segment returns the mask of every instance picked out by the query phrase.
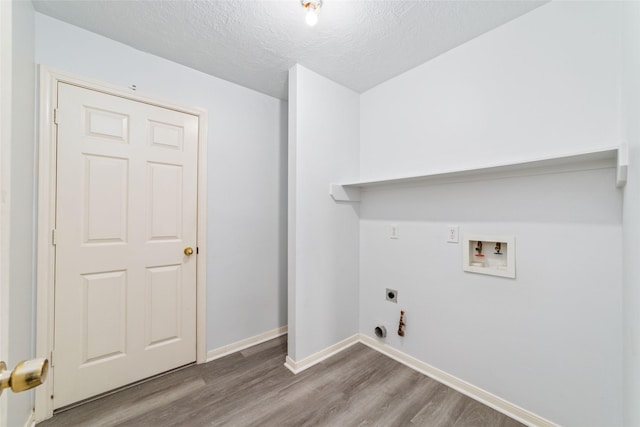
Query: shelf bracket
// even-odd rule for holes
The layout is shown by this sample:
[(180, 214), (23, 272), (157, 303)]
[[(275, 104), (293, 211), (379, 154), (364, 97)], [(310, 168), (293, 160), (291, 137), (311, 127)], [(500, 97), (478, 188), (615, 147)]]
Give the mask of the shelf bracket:
[(360, 189), (356, 188), (349, 188), (345, 186), (338, 184), (330, 184), (330, 188), (329, 193), (334, 200), (338, 202), (340, 201), (345, 202), (360, 202)]
[(619, 189), (626, 185), (627, 181), (629, 157), (629, 151), (628, 144), (625, 140), (619, 145), (617, 156), (616, 185)]

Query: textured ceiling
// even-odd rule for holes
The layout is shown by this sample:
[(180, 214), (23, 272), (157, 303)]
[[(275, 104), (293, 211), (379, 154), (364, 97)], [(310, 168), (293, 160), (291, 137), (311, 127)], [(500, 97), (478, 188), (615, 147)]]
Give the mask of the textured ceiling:
[(325, 0), (316, 27), (306, 26), (300, 0), (173, 0), (135, 1), (93, 0), (40, 0), (33, 2), (37, 11), (147, 52), (279, 98), (287, 99), (287, 71), (293, 64), (298, 63), (358, 92), (362, 92), (541, 5), (545, 1), (490, 1), (450, 0), (446, 1), (364, 0)]

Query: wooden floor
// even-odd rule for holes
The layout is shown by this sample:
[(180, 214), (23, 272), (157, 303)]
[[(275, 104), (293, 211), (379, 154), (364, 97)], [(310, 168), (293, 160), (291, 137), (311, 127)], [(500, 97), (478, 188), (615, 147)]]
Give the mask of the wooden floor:
[(191, 366), (55, 415), (52, 419), (39, 423), (39, 427), (66, 426), (297, 426), (480, 426), (513, 427), (521, 424), (361, 344), (356, 345), (295, 376), (283, 366), (286, 350), (286, 335), (206, 364)]

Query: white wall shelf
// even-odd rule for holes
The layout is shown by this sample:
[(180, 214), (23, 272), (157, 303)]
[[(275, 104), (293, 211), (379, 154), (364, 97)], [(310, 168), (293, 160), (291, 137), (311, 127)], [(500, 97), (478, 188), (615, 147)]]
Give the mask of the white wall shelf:
[(335, 201), (359, 202), (362, 189), (377, 187), (401, 185), (406, 184), (434, 184), (449, 183), (523, 176), (540, 175), (544, 174), (608, 168), (617, 167), (616, 187), (623, 187), (627, 180), (628, 158), (628, 148), (626, 143), (622, 143), (620, 146), (591, 151), (544, 158), (520, 162), (468, 169), (444, 171), (436, 171), (432, 173), (367, 181), (360, 181), (337, 184), (330, 184), (330, 194)]

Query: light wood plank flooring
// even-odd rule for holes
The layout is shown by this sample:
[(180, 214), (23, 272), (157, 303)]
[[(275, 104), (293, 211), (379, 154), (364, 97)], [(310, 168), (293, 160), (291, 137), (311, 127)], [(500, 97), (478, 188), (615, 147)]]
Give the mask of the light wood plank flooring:
[(459, 427), (478, 426), (515, 427), (521, 424), (361, 344), (356, 345), (297, 375), (290, 373), (283, 365), (286, 352), (286, 335), (206, 364), (193, 365), (55, 415), (52, 419), (39, 423), (37, 427), (70, 426), (359, 426), (446, 426)]

